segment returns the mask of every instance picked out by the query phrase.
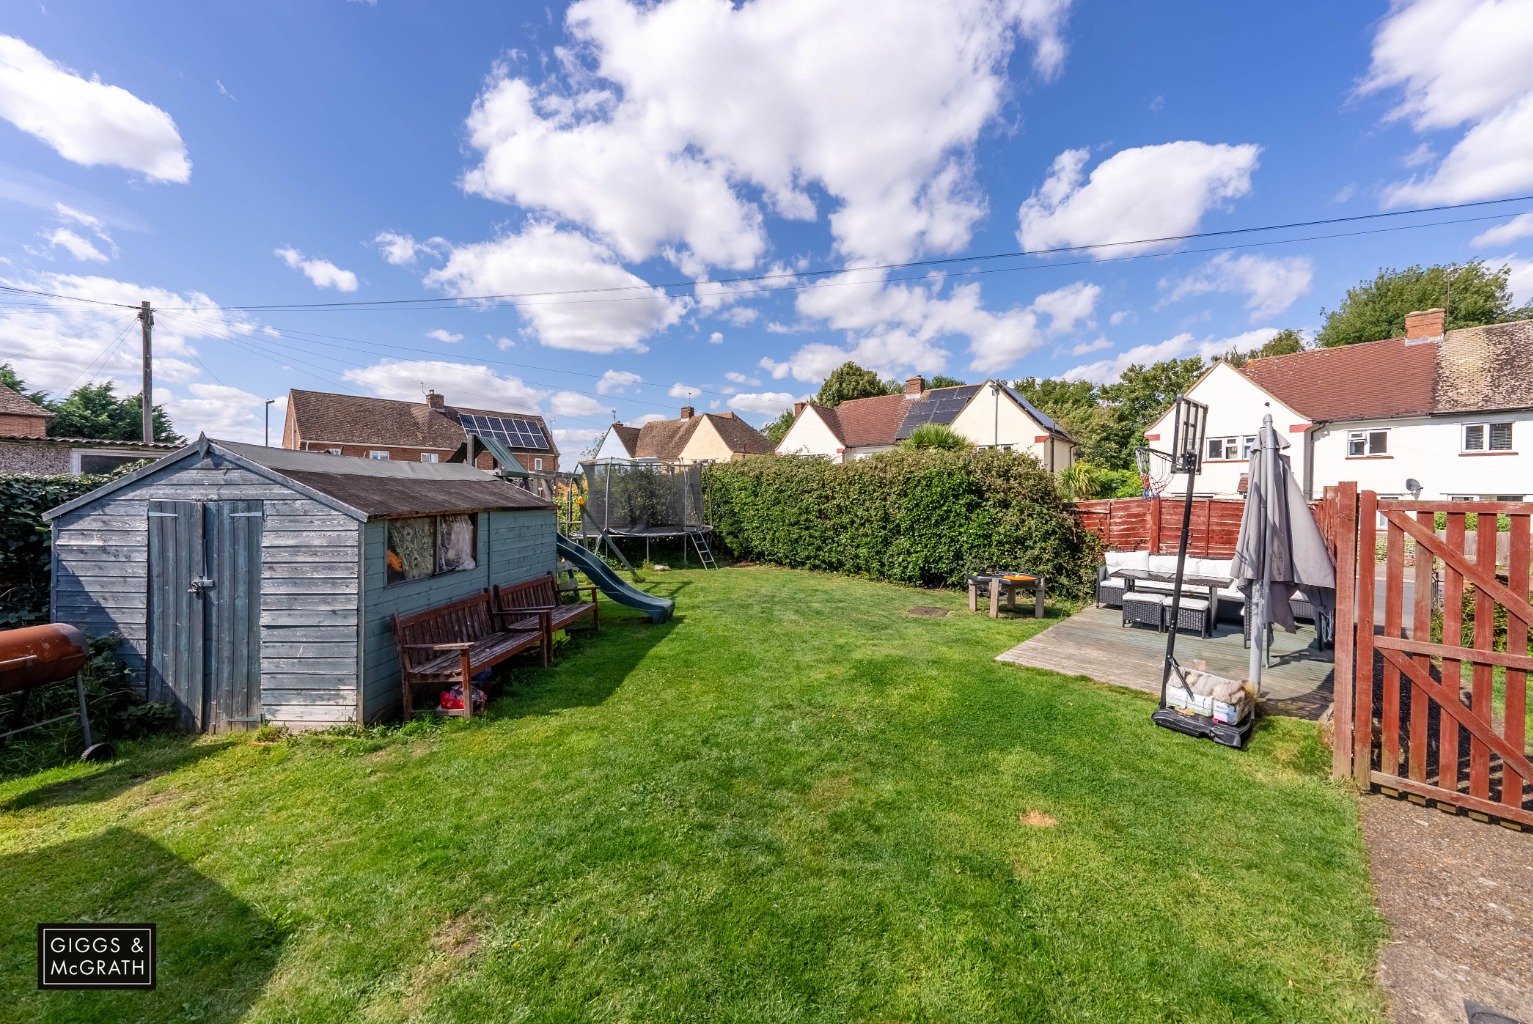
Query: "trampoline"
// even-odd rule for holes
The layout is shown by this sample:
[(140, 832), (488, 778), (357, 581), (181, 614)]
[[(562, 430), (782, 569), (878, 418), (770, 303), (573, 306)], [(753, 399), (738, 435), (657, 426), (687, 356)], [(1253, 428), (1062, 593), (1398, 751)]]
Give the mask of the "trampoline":
[(651, 540), (682, 539), (684, 553), (690, 543), (706, 567), (714, 567), (707, 536), (713, 529), (706, 519), (702, 464), (683, 465), (641, 461), (595, 460), (583, 464), (584, 504), (580, 507), (579, 524), (573, 537), (600, 546), (605, 543), (622, 558), (613, 541), (625, 538), (644, 539), (646, 561)]

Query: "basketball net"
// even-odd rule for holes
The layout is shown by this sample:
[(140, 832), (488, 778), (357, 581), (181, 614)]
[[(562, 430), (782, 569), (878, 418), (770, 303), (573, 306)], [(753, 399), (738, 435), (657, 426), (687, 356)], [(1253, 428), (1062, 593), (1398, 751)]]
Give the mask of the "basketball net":
[(1159, 497), (1172, 480), (1174, 464), (1172, 458), (1166, 453), (1150, 448), (1142, 447), (1136, 449), (1136, 458), (1144, 497)]

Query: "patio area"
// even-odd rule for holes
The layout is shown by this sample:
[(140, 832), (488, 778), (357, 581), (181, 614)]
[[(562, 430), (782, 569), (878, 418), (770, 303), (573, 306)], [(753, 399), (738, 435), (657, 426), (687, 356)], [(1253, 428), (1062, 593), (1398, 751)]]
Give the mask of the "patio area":
[[(1167, 634), (1142, 626), (1122, 626), (1121, 609), (1089, 607), (997, 656), (997, 661), (1085, 676), (1104, 682), (1159, 694)], [(1264, 713), (1317, 720), (1332, 700), (1333, 675), (1332, 650), (1314, 650), (1314, 624), (1303, 621), (1295, 635), (1276, 629), (1269, 666), (1263, 672)], [(1183, 631), (1177, 638), (1176, 657), (1186, 667), (1201, 659), (1209, 672), (1239, 680), (1248, 676), (1249, 657), (1238, 623), (1220, 623), (1208, 639)]]

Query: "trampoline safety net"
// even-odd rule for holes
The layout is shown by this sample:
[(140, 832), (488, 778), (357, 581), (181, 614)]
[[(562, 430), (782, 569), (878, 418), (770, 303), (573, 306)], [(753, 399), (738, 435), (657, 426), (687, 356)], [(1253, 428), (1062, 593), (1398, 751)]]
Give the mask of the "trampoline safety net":
[(703, 528), (702, 466), (599, 461), (585, 464), (586, 500), (582, 514), (582, 534), (594, 535), (604, 532), (643, 534), (680, 533)]

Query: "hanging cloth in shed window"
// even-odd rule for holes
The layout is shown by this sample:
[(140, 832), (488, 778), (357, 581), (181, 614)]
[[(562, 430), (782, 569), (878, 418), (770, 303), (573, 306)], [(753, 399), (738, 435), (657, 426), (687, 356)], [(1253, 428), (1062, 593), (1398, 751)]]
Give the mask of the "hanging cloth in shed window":
[(388, 548), (386, 558), (388, 583), (395, 583), (431, 577), (435, 570), (434, 518), (430, 517), (389, 520), (387, 526)]
[(439, 572), (446, 572), (472, 569), (476, 567), (474, 516), (467, 514), (455, 515), (444, 515), (439, 517), (437, 535), (437, 563)]

